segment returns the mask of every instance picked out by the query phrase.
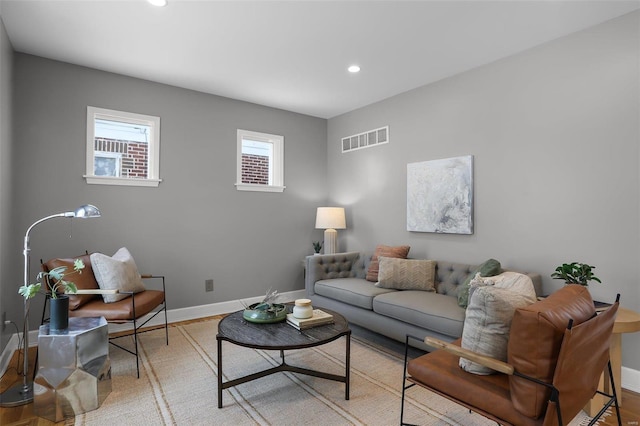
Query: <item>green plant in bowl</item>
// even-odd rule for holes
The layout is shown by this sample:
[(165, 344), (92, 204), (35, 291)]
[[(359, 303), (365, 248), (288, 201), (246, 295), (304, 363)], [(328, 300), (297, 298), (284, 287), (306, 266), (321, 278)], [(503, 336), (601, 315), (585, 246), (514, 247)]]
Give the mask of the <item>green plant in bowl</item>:
[(257, 323), (272, 323), (284, 321), (288, 312), (286, 306), (283, 304), (274, 303), (278, 296), (277, 290), (272, 291), (269, 289), (266, 294), (265, 298), (261, 302), (252, 304), (244, 309), (243, 318), (247, 321)]

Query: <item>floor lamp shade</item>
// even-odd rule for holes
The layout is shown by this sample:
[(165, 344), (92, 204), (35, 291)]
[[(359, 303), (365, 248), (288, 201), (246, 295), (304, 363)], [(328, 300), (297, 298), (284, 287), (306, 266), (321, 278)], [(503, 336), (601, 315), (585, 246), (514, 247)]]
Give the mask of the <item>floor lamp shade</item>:
[(336, 229), (345, 229), (346, 225), (345, 212), (343, 207), (318, 207), (316, 217), (315, 229), (325, 229), (324, 236), (324, 254), (332, 254), (337, 252), (337, 233)]

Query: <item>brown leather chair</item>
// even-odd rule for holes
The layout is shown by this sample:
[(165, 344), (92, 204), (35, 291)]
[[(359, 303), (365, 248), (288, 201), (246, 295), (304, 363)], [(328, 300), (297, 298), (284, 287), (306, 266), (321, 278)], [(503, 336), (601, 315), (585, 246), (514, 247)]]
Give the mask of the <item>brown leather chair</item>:
[[(609, 356), (609, 350), (614, 321), (619, 304), (619, 295), (614, 304), (605, 311), (596, 315), (592, 300), (587, 289), (576, 284), (565, 287), (543, 300), (515, 311), (509, 338), (508, 361), (505, 362), (461, 348), (460, 340), (451, 343), (428, 337), (424, 339), (425, 344), (439, 349), (409, 361), (405, 351), (405, 366), (400, 423), (405, 426), (404, 407), (407, 390), (416, 385), (428, 389), (502, 425), (534, 425), (555, 426), (569, 423), (597, 392), (608, 397), (608, 401), (590, 423), (594, 424), (611, 405), (615, 405), (619, 426), (621, 422)], [(489, 375), (479, 375), (466, 372), (458, 365), (461, 357), (493, 369), (497, 373)], [(608, 394), (596, 389), (606, 366), (613, 394)], [(410, 339), (422, 340), (407, 335), (407, 350)]]
[[(136, 358), (137, 378), (140, 374), (139, 365), (138, 334), (147, 330), (140, 329), (159, 314), (164, 312), (164, 323), (166, 343), (168, 346), (168, 325), (166, 307), (165, 276), (141, 275), (142, 279), (162, 281), (162, 290), (149, 289), (136, 293), (119, 291), (123, 294), (129, 294), (130, 296), (113, 303), (104, 303), (102, 294), (113, 294), (114, 290), (100, 290), (91, 267), (90, 253), (76, 257), (65, 259), (58, 258), (42, 263), (43, 270), (47, 272), (57, 267), (64, 266), (73, 269), (74, 260), (79, 259), (83, 261), (85, 267), (81, 274), (75, 275), (69, 280), (75, 283), (79, 291), (75, 294), (69, 294), (69, 317), (104, 317), (108, 323), (119, 324), (131, 324), (132, 328), (128, 331), (117, 333), (109, 337), (109, 343), (135, 356)], [(114, 342), (114, 340), (133, 335), (134, 341), (134, 350), (129, 349)], [(46, 313), (49, 296), (48, 294), (43, 309), (42, 323), (46, 322)]]

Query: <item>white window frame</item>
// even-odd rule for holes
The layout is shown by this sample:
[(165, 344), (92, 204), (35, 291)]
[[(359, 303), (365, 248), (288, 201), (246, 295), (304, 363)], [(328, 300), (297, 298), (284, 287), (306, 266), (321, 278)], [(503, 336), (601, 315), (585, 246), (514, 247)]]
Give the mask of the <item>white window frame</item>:
[[(86, 168), (86, 174), (83, 176), (88, 184), (116, 185), (133, 186), (157, 187), (161, 181), (159, 174), (160, 129), (160, 118), (158, 117), (88, 106), (87, 111)], [(95, 142), (95, 119), (101, 119), (148, 126), (151, 128), (149, 136), (147, 158), (147, 178), (112, 177), (102, 176), (97, 176), (94, 174)]]
[[(237, 173), (235, 186), (238, 191), (279, 192), (283, 192), (286, 187), (284, 184), (284, 138), (283, 136), (239, 129), (237, 131)], [(272, 144), (273, 150), (271, 161), (269, 185), (259, 184), (252, 184), (242, 183), (242, 144), (243, 139), (247, 139)]]

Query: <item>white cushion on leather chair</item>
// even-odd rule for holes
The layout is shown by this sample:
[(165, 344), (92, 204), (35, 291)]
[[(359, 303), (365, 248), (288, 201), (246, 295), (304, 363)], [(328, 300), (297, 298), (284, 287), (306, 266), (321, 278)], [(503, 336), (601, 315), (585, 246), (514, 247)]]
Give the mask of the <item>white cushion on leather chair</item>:
[[(514, 313), (517, 308), (528, 306), (536, 301), (536, 296), (531, 279), (525, 275), (513, 272), (505, 272), (497, 276), (484, 278), (476, 276), (471, 282), (470, 298), (463, 329), (461, 346), (466, 349), (504, 361), (507, 361), (507, 351), (510, 329)], [(461, 368), (470, 373), (485, 375), (495, 373), (492, 369), (470, 361), (464, 358), (460, 358), (459, 364)]]
[[(134, 260), (129, 251), (125, 248), (120, 248), (112, 257), (99, 253), (94, 253), (90, 255), (92, 269), (99, 286), (101, 290), (117, 290), (137, 293), (145, 290), (141, 278)], [(112, 303), (124, 299), (130, 295), (117, 293), (115, 294), (104, 294), (103, 299), (105, 303)]]

